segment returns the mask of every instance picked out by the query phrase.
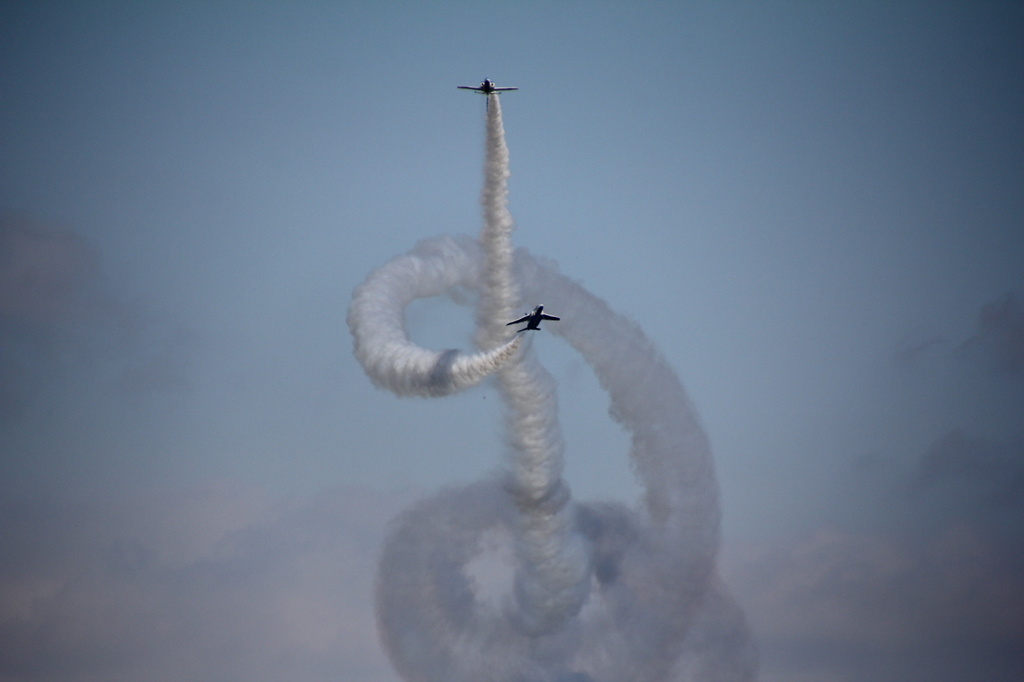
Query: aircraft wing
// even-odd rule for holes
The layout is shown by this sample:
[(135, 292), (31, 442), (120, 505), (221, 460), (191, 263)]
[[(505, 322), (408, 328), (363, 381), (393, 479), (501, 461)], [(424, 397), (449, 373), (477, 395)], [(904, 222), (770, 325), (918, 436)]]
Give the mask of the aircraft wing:
[(511, 91), (518, 90), (518, 88), (516, 87), (495, 87), (491, 89), (496, 92)]
[(525, 316), (514, 321), (507, 323), (506, 326), (509, 326), (520, 323), (525, 322), (530, 318), (529, 314)]
[(468, 86), (457, 86), (458, 89), (465, 89), (483, 93), (482, 89), (478, 87)]
[(559, 319), (561, 318), (541, 313), (541, 319), (546, 320), (551, 320), (556, 321), (561, 320)]

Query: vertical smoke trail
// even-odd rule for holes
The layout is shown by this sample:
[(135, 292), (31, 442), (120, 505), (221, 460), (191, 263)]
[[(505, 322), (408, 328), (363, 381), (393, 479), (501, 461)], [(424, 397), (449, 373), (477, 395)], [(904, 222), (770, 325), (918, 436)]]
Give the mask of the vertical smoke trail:
[[(546, 632), (578, 611), (589, 589), (589, 560), (583, 540), (572, 532), (572, 508), (567, 488), (562, 480), (564, 446), (557, 418), (557, 402), (553, 380), (538, 362), (529, 347), (516, 362), (505, 365), (497, 376), (499, 388), (507, 409), (510, 475), (507, 488), (522, 512), (518, 519), (517, 566), (515, 585), (520, 626), (530, 632)], [(481, 199), (484, 220), (479, 240), (484, 256), (478, 338), (481, 347), (487, 349), (515, 333), (508, 325), (518, 293), (512, 274), (513, 253), (511, 235), (514, 225), (507, 208), (508, 151), (505, 141), (499, 96), (488, 95), (485, 178)]]
[(513, 250), (510, 235), (515, 226), (507, 207), (507, 182), (509, 175), (509, 157), (505, 139), (499, 98), (495, 93), (488, 96), (484, 174), (485, 180), (481, 196), (483, 223), (479, 238), (484, 255), (482, 291), (477, 313), (478, 326), (477, 341), (481, 348), (488, 349), (496, 346), (515, 334), (504, 324), (512, 318), (513, 307), (518, 301), (518, 293), (512, 274)]
[[(505, 475), (459, 489), (443, 491), (400, 515), (385, 545), (379, 568), (377, 597), (380, 634), (396, 668), (409, 682), (498, 682), (653, 682), (679, 679), (748, 681), (755, 677), (752, 648), (741, 613), (715, 576), (719, 516), (717, 491), (708, 444), (683, 389), (671, 368), (636, 326), (570, 280), (511, 246), (512, 219), (507, 209), (508, 156), (497, 95), (489, 95), (482, 229), (478, 239), (443, 237), (425, 242), (377, 270), (356, 292), (348, 317), (359, 360), (375, 383), (401, 394), (439, 395), (454, 392), (493, 371), (506, 406), (509, 463)], [(562, 477), (564, 447), (558, 423), (554, 381), (539, 364), (530, 346), (504, 325), (517, 307), (531, 307), (542, 297), (564, 320), (551, 327), (585, 357), (611, 399), (610, 415), (632, 434), (631, 461), (645, 492), (642, 508), (634, 512), (618, 504), (575, 504)], [(480, 294), (477, 311), (479, 353), (463, 357), (451, 351), (439, 354), (414, 346), (403, 331), (402, 310), (415, 297), (435, 295), (454, 285), (475, 288)], [(506, 538), (513, 548), (514, 571), (502, 602), (498, 606), (481, 597), (471, 566), (496, 538)]]

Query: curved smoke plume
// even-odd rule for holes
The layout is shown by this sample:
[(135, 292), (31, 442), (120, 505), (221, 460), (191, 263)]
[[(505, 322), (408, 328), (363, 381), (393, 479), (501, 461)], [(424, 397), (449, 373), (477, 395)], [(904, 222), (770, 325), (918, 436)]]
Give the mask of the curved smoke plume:
[[(508, 437), (507, 468), (502, 475), (460, 489), (444, 491), (402, 513), (385, 545), (378, 574), (378, 616), (383, 641), (400, 675), (410, 681), (568, 682), (754, 679), (753, 651), (741, 612), (726, 593), (714, 571), (720, 518), (710, 449), (683, 388), (671, 368), (637, 326), (547, 264), (511, 247), (512, 220), (506, 208), (508, 163), (498, 99), (491, 94), (487, 120), (487, 152), (482, 200), (484, 224), (479, 239), (447, 237), (428, 240), (379, 269), (357, 290), (348, 316), (357, 356), (372, 381), (399, 394), (440, 395), (456, 392), (493, 373), (505, 403)], [(514, 310), (542, 299), (563, 318), (550, 330), (564, 337), (588, 362), (611, 399), (610, 415), (632, 435), (631, 462), (645, 492), (640, 510), (617, 505), (574, 502), (562, 476), (564, 448), (558, 424), (554, 382), (522, 339), (505, 325)], [(404, 330), (401, 311), (414, 298), (438, 294), (455, 285), (477, 290), (477, 354), (435, 353), (412, 344)], [(499, 604), (484, 598), (472, 565), (504, 542), (513, 567)]]
[(404, 327), (404, 308), (414, 299), (438, 295), (453, 287), (466, 284), (459, 276), (471, 269), (462, 252), (443, 240), (423, 244), (412, 252), (391, 261), (371, 274), (367, 281), (356, 290), (347, 318), (354, 340), (354, 353), (367, 374), (376, 385), (402, 395), (443, 396), (471, 387), (495, 371), (515, 353), (522, 339), (515, 338), (489, 351), (463, 355), (454, 350), (435, 352), (417, 346), (410, 341)]

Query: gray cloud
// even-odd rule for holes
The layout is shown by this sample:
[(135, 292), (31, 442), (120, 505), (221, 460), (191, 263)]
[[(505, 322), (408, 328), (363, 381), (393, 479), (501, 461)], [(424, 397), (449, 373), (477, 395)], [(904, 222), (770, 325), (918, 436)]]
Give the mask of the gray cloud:
[(925, 538), (913, 539), (877, 532), (860, 532), (829, 525), (789, 543), (750, 551), (736, 562), (737, 584), (761, 648), (763, 680), (963, 680), (967, 679), (1016, 680), (1022, 665), (1024, 586), (1017, 557), (968, 522), (949, 523), (942, 533)]
[(1000, 299), (984, 306), (978, 316), (978, 332), (964, 344), (965, 350), (986, 356), (993, 369), (1005, 372), (1020, 378), (1024, 378), (1024, 310), (1013, 292), (1008, 292)]
[(186, 329), (156, 320), (141, 307), (108, 291), (97, 248), (89, 240), (70, 230), (52, 227), (24, 216), (8, 214), (0, 217), (0, 408), (0, 422), (25, 416), (31, 407), (43, 402), (80, 381), (132, 398), (154, 391), (186, 392), (192, 387), (187, 375), (187, 355), (192, 336)]
[[(912, 479), (914, 491), (929, 498), (934, 506), (943, 501), (956, 502), (956, 506), (945, 514), (946, 518), (961, 516), (979, 520), (987, 525), (999, 524), (1010, 515), (1017, 522), (1024, 513), (1024, 442), (1004, 443), (972, 436), (959, 429), (954, 429), (937, 441), (922, 457)], [(1024, 527), (1017, 527), (1024, 536)]]
[(1006, 376), (1015, 377), (1021, 318), (1014, 297), (1007, 296), (982, 308), (976, 333), (967, 342), (946, 351), (930, 367), (943, 378), (925, 385), (953, 395), (947, 405), (981, 396), (1006, 414), (1018, 414), (1016, 434), (982, 435), (985, 422), (971, 423), (967, 413), (954, 412), (964, 423), (936, 435), (907, 465), (879, 454), (860, 456), (837, 486), (821, 523), (779, 542), (731, 548), (726, 570), (749, 616), (761, 648), (763, 680), (1014, 680), (1024, 668), (1024, 447), (1019, 428), (1024, 412), (1018, 393), (1004, 390)]
[(386, 519), (410, 498), (408, 493), (383, 496), (365, 490), (331, 489), (309, 500), (287, 501), (238, 487), (212, 486), (202, 489), (102, 502), (5, 504), (0, 509), (0, 539), (5, 551), (0, 559), (0, 680), (169, 680), (192, 679), (245, 680), (393, 679), (377, 643), (371, 600), (373, 564)]
[(97, 251), (85, 240), (68, 231), (49, 229), (23, 216), (5, 215), (0, 221), (0, 313), (7, 324), (16, 323), (41, 325), (65, 319), (85, 316), (95, 305), (91, 295), (99, 271)]

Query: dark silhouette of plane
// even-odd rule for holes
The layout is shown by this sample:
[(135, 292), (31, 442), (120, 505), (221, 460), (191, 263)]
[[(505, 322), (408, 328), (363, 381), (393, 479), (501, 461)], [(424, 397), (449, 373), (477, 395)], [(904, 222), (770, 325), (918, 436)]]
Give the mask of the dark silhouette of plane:
[(481, 83), (479, 87), (467, 86), (456, 86), (460, 89), (467, 89), (488, 96), (487, 103), (488, 110), (490, 99), (489, 95), (494, 94), (496, 95), (502, 92), (518, 90), (516, 87), (496, 87), (490, 80), (485, 78)]
[(465, 89), (474, 91), (483, 94), (488, 95), (492, 93), (497, 93), (518, 90), (516, 87), (496, 87), (490, 80), (485, 78), (478, 87), (468, 86), (456, 86), (460, 89)]
[(518, 323), (527, 322), (527, 327), (517, 330), (517, 333), (529, 330), (540, 330), (540, 324), (542, 320), (547, 320), (558, 321), (560, 318), (542, 313), (544, 305), (538, 305), (532, 312), (514, 321), (507, 323), (506, 326), (510, 326)]

